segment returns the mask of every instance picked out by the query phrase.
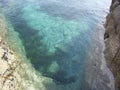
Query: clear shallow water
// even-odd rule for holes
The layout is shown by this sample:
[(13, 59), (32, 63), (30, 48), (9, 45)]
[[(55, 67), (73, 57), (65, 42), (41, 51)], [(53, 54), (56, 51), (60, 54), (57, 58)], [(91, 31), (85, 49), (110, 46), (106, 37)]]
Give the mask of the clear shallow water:
[[(47, 1), (41, 0), (27, 0), (21, 1), (23, 0), (19, 1), (17, 1), (12, 4), (5, 2), (0, 2), (5, 5), (2, 6), (7, 18), (13, 26), (15, 31), (19, 34), (19, 37), (22, 41), (23, 45), (25, 49), (27, 58), (29, 59), (35, 69), (41, 73), (44, 76), (52, 78), (57, 85), (63, 85), (67, 86), (69, 84), (76, 83), (76, 81), (79, 85), (79, 89), (85, 86), (84, 79), (85, 71), (84, 73), (85, 66), (85, 62), (88, 56), (87, 56), (89, 51), (88, 51), (90, 47), (93, 43), (93, 37), (96, 38), (94, 33), (99, 31), (96, 28), (98, 24), (103, 21), (109, 6), (108, 1), (100, 0), (96, 1), (90, 0), (85, 1), (79, 0), (50, 0), (52, 1), (46, 0)], [(91, 86), (90, 86), (86, 89), (89, 90)], [(97, 52), (101, 53), (103, 52), (99, 51)]]

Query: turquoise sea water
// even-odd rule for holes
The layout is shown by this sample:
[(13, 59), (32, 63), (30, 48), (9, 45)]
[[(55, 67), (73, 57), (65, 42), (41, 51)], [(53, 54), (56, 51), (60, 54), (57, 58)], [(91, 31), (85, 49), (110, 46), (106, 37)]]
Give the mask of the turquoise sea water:
[[(84, 84), (85, 66), (85, 62), (89, 51), (88, 51), (90, 47), (93, 43), (92, 43), (94, 35), (95, 32), (99, 32), (100, 31), (96, 29), (100, 23), (104, 21), (109, 8), (110, 2), (109, 0), (76, 0), (22, 0), (10, 2), (11, 1), (4, 0), (6, 1), (0, 1), (2, 9), (5, 14), (7, 19), (17, 33), (22, 42), (22, 44), (25, 50), (26, 54), (27, 57), (30, 61), (35, 70), (41, 73), (43, 77), (44, 76), (47, 77), (52, 78), (54, 82), (58, 85), (62, 85), (66, 86), (70, 84), (78, 82), (79, 84), (79, 90)], [(96, 90), (98, 89), (93, 89), (87, 88), (87, 90)]]

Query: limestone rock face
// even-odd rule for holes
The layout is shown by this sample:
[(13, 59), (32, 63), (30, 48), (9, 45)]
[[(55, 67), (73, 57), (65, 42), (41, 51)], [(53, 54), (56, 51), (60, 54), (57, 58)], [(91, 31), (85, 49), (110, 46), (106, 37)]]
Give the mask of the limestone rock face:
[(105, 24), (106, 30), (106, 32), (104, 37), (105, 39), (106, 48), (105, 51), (105, 57), (107, 61), (109, 68), (111, 68), (111, 70), (113, 73), (115, 78), (116, 84), (115, 83), (116, 87), (116, 90), (120, 90), (120, 1), (116, 0), (113, 0), (110, 10), (110, 12), (107, 17), (106, 26)]

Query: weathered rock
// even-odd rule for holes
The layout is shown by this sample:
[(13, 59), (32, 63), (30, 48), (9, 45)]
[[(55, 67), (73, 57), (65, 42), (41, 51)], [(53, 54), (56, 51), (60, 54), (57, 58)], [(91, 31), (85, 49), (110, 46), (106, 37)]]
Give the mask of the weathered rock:
[(17, 82), (15, 74), (16, 71), (15, 71), (17, 67), (17, 61), (14, 56), (11, 52), (11, 51), (5, 43), (5, 41), (4, 43), (1, 37), (0, 50), (0, 90), (13, 90), (17, 89)]
[(118, 0), (113, 0), (112, 3), (109, 15), (107, 16), (106, 27), (105, 25), (106, 29), (105, 36), (104, 35), (106, 47), (105, 52), (105, 57), (107, 61), (109, 67), (113, 73), (115, 78), (115, 84), (116, 90), (120, 90), (120, 1)]

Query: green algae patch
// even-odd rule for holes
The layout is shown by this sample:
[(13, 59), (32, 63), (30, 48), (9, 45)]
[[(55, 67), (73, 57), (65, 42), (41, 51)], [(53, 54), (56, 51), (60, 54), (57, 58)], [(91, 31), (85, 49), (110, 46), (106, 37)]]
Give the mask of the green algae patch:
[(23, 45), (22, 42), (19, 37), (19, 33), (15, 31), (14, 32), (14, 28), (10, 22), (8, 22), (7, 26), (8, 24), (8, 28), (5, 39), (8, 43), (9, 45), (12, 49), (14, 51), (23, 55), (23, 56), (27, 54), (26, 53)]
[(4, 38), (7, 32), (7, 28), (8, 30), (7, 25), (7, 24), (4, 14), (0, 14), (0, 37), (3, 37)]

